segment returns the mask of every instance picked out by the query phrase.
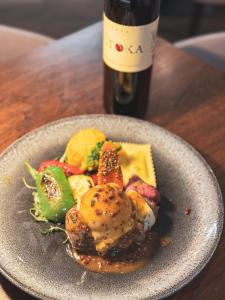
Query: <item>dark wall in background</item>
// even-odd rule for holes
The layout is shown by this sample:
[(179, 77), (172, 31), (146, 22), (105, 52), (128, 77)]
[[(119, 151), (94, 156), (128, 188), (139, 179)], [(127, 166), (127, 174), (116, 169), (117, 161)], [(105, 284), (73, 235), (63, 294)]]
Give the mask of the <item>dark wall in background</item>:
[(103, 4), (103, 0), (43, 0), (37, 1), (27, 0), (27, 3), (9, 4), (0, 2), (0, 24), (4, 24), (41, 33), (56, 38), (62, 37), (91, 24), (101, 19)]
[[(45, 0), (35, 1), (29, 0), (16, 4), (9, 3), (5, 0), (3, 4), (0, 3), (0, 24), (3, 24), (37, 32), (56, 38), (60, 38), (84, 27), (94, 23), (102, 18), (103, 0)], [(161, 0), (161, 17), (159, 31), (160, 35), (170, 41), (175, 41), (186, 38), (189, 34), (190, 28), (191, 18), (193, 10), (193, 2), (190, 0)], [(225, 31), (225, 7), (206, 7), (198, 29), (196, 34), (200, 34), (217, 31)]]

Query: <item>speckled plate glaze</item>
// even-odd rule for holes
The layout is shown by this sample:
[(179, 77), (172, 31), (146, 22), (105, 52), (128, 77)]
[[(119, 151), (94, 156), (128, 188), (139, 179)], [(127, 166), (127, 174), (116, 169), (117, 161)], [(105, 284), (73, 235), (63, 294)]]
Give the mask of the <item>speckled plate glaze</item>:
[[(180, 138), (157, 126), (147, 122), (125, 117), (104, 115), (88, 115), (65, 119), (47, 125), (24, 136), (7, 149), (0, 157), (0, 262), (1, 272), (11, 281), (29, 293), (42, 299), (103, 299), (161, 299), (173, 293), (191, 281), (203, 268), (211, 257), (218, 243), (221, 234), (223, 223), (223, 207), (220, 189), (211, 169), (199, 154), (189, 145)], [(162, 222), (161, 234), (172, 238), (172, 244), (168, 247), (159, 249), (145, 268), (134, 273), (124, 275), (98, 274), (87, 272), (67, 255), (65, 247), (62, 243), (64, 237), (63, 233), (57, 233), (45, 238), (39, 233), (40, 225), (34, 222), (28, 212), (32, 202), (31, 191), (26, 189), (22, 182), (22, 176), (28, 177), (23, 162), (26, 160), (36, 167), (41, 161), (61, 155), (70, 136), (80, 128), (95, 127), (105, 132), (107, 136), (114, 140), (139, 143), (152, 143), (154, 158), (159, 188), (165, 199), (161, 208), (161, 216), (158, 222)], [(184, 216), (184, 210), (187, 207), (192, 209), (190, 216)]]

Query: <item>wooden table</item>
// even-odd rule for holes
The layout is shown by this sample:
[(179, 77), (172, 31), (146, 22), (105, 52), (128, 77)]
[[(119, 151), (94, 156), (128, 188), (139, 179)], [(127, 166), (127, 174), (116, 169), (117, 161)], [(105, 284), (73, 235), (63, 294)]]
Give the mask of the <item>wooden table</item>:
[[(102, 65), (101, 42), (101, 24), (96, 24), (34, 52), (29, 55), (0, 67), (0, 134), (1, 138), (0, 151), (2, 151), (16, 139), (25, 133), (46, 123), (63, 117), (81, 114), (98, 113), (103, 113), (102, 98)], [(152, 86), (150, 110), (147, 119), (164, 127), (181, 136), (201, 152), (213, 169), (219, 181), (223, 194), (225, 190), (225, 75), (217, 70), (195, 58), (175, 48), (171, 44), (159, 39), (156, 54)], [(169, 299), (175, 300), (194, 299), (202, 300), (225, 299), (225, 236), (224, 234), (213, 258), (207, 266), (195, 280)], [(12, 299), (32, 299), (2, 278), (1, 279), (2, 285)]]

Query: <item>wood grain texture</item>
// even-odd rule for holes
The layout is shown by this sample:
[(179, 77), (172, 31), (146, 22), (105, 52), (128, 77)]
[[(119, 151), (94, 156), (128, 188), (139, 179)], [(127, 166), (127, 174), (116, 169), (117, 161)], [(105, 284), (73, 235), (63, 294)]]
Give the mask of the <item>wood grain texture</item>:
[[(4, 150), (10, 144), (25, 133), (46, 123), (63, 117), (81, 114), (104, 112), (102, 104), (102, 79), (101, 24), (97, 24), (51, 44), (18, 61), (13, 61), (0, 68), (0, 134), (1, 138), (0, 151)], [(197, 59), (175, 48), (164, 40), (159, 40), (157, 46), (152, 85), (150, 106), (147, 119), (164, 127), (179, 135), (192, 144), (206, 159), (213, 169), (225, 195), (225, 156), (224, 152), (225, 144), (225, 74), (209, 66)], [(195, 280), (176, 294), (169, 298), (174, 300), (195, 299), (201, 300), (225, 299), (225, 291), (224, 287), (225, 277), (225, 236), (223, 232), (222, 239), (211, 261)], [(9, 291), (15, 291), (7, 281), (3, 280), (4, 287)], [(27, 295), (25, 299), (33, 299)]]
[(49, 43), (54, 40), (46, 36), (27, 31), (21, 30), (14, 28), (0, 25), (0, 39), (1, 43), (0, 52), (0, 64), (5, 63), (5, 62), (19, 57), (22, 55), (29, 53), (33, 50), (49, 44)]

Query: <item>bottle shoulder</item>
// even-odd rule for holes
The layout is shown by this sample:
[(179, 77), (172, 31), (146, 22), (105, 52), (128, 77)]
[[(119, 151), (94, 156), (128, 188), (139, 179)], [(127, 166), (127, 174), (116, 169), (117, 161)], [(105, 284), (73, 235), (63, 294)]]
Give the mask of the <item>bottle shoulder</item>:
[(159, 0), (138, 0), (133, 1), (127, 0), (105, 0), (104, 10), (106, 15), (110, 20), (114, 22), (122, 25), (133, 26), (139, 26), (148, 24), (154, 21), (158, 18), (159, 14), (159, 10), (160, 2)]

